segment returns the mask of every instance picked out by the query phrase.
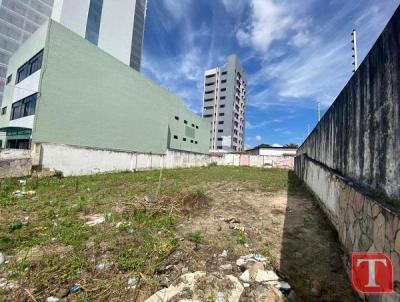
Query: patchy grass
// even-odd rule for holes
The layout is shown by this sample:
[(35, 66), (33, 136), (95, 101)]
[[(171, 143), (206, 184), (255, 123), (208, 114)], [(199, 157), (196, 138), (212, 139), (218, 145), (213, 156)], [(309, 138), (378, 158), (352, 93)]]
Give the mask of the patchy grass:
[[(257, 189), (269, 192), (285, 190), (288, 186), (288, 172), (274, 169), (267, 170), (243, 167), (223, 167), (211, 165), (210, 167), (161, 171), (108, 174), (63, 178), (61, 174), (56, 177), (41, 180), (28, 178), (25, 190), (36, 190), (36, 196), (12, 197), (13, 192), (22, 188), (17, 179), (0, 180), (0, 250), (9, 256), (8, 263), (0, 267), (0, 276), (17, 281), (22, 287), (16, 291), (0, 291), (0, 300), (20, 301), (28, 298), (27, 290), (38, 302), (69, 288), (75, 283), (82, 285), (82, 291), (74, 297), (78, 301), (118, 299), (125, 300), (135, 294), (135, 290), (126, 286), (128, 277), (135, 276), (142, 283), (151, 284), (154, 272), (165, 257), (173, 252), (177, 244), (175, 237), (176, 222), (178, 218), (208, 209), (209, 199), (206, 193), (210, 183), (229, 182), (247, 182), (250, 190)], [(85, 216), (94, 215), (103, 215), (106, 219), (104, 223), (93, 226), (87, 226)], [(194, 232), (187, 238), (197, 244), (202, 244), (204, 240), (203, 234)], [(102, 272), (96, 271), (96, 265), (105, 262), (113, 263), (111, 268)], [(246, 235), (239, 232), (235, 239), (236, 243), (243, 244), (247, 242)], [(153, 196), (157, 202), (154, 205), (144, 201), (146, 196)]]
[(188, 234), (187, 235), (187, 239), (192, 242), (198, 245), (202, 244), (204, 241), (204, 237), (201, 231), (194, 231), (196, 232), (192, 232)]

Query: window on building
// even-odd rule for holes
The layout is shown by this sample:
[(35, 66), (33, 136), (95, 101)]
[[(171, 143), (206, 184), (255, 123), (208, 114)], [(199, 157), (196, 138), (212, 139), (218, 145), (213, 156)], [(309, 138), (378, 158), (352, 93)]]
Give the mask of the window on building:
[(188, 140), (184, 137), (183, 140), (184, 141)]
[(222, 84), (227, 82), (227, 80), (222, 80), (221, 82)]
[(222, 149), (222, 146), (217, 146), (217, 149)]
[(103, 0), (91, 0), (89, 6), (88, 16), (87, 20), (85, 38), (92, 43), (96, 45), (98, 44), (99, 35), (101, 19), (102, 16)]
[(194, 143), (193, 139), (192, 141), (191, 139), (190, 143)]
[(211, 74), (213, 75), (207, 75), (206, 78), (211, 78), (215, 76), (215, 74)]
[(224, 116), (224, 113), (219, 113), (219, 116)]
[(27, 97), (19, 101), (12, 104), (11, 115), (10, 121), (11, 120), (13, 120), (32, 115), (35, 113), (37, 94), (33, 94), (33, 95)]
[(3, 147), (3, 143), (1, 139), (0, 141), (0, 148), (2, 148)]
[(174, 135), (174, 139), (178, 139), (178, 136), (176, 135)]
[(215, 92), (212, 90), (208, 91), (206, 91), (205, 94), (211, 94)]
[(197, 129), (199, 129), (199, 126), (197, 125), (194, 127)]
[(203, 116), (204, 118), (208, 118), (212, 117), (212, 114), (208, 114)]
[(196, 125), (192, 123), (191, 125), (194, 129), (195, 126)]
[(225, 108), (225, 104), (221, 104), (223, 105), (220, 105), (220, 108)]
[(221, 88), (221, 92), (226, 91), (226, 88)]
[(215, 100), (212, 98), (208, 98), (210, 99), (206, 99), (203, 101), (208, 102)]
[(222, 75), (226, 75), (227, 73), (227, 71), (223, 71), (222, 74)]
[(224, 139), (220, 137), (216, 140), (221, 141)]
[(220, 124), (220, 125), (224, 124), (224, 121), (219, 121), (218, 124)]
[(184, 124), (188, 124), (188, 121), (186, 120), (184, 120)]
[(12, 75), (9, 75), (7, 78), (6, 82), (7, 86), (11, 81), (12, 79)]
[(223, 133), (223, 129), (219, 129), (218, 132), (219, 133)]
[(1, 115), (5, 115), (7, 111), (7, 107), (3, 107), (1, 110)]
[(177, 116), (175, 116), (175, 120), (179, 120), (179, 117)]
[(195, 141), (195, 144), (198, 144), (198, 141)]
[(211, 83), (206, 83), (205, 86), (212, 86), (216, 84), (213, 82), (209, 82)]
[(225, 96), (221, 96), (220, 99), (221, 100), (225, 100), (227, 98)]
[(42, 50), (22, 66), (18, 69), (17, 74), (16, 83), (20, 82), (34, 73), (40, 69), (42, 65), (43, 55), (43, 50)]

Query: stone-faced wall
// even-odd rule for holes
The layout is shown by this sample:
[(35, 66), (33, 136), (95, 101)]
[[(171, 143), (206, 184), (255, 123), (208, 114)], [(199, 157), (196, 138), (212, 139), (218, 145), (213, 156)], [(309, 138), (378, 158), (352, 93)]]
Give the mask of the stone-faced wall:
[(314, 130), (299, 149), (297, 154), (305, 154), (309, 157), (325, 165), (359, 185), (375, 191), (379, 194), (383, 193), (391, 198), (400, 198), (400, 8), (398, 8), (394, 15), (361, 65)]
[(400, 301), (400, 216), (398, 210), (385, 203), (385, 201), (371, 195), (360, 187), (356, 187), (350, 180), (343, 177), (327, 167), (304, 155), (296, 157), (295, 166), (295, 170), (298, 176), (303, 179), (307, 185), (314, 193), (318, 200), (321, 207), (338, 233), (338, 237), (346, 252), (349, 256), (353, 252), (383, 252), (393, 261), (396, 291), (393, 295), (385, 296), (376, 296), (364, 297), (368, 301)]

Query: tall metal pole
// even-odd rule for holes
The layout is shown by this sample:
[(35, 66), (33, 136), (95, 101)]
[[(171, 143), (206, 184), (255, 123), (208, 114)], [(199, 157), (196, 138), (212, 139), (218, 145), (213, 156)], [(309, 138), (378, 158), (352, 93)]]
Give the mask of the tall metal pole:
[(353, 69), (353, 73), (357, 70), (358, 66), (358, 61), (357, 44), (357, 34), (355, 29), (353, 29), (352, 34), (352, 44), (353, 56), (352, 54), (353, 59), (353, 63), (352, 63), (354, 68)]

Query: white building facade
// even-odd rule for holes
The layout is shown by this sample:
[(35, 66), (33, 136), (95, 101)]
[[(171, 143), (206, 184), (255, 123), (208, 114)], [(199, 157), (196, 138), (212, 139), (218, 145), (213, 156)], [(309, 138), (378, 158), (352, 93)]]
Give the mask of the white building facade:
[(142, 49), (147, 2), (147, 0), (78, 0), (54, 0), (54, 6), (52, 14), (52, 19), (58, 22), (86, 39), (125, 64), (130, 66), (136, 70), (140, 71)]
[(211, 127), (210, 138), (210, 150), (213, 152), (244, 152), (245, 117), (247, 82), (246, 76), (236, 55), (230, 55), (225, 66), (212, 69), (206, 71), (204, 78), (203, 113), (203, 118), (210, 122)]

